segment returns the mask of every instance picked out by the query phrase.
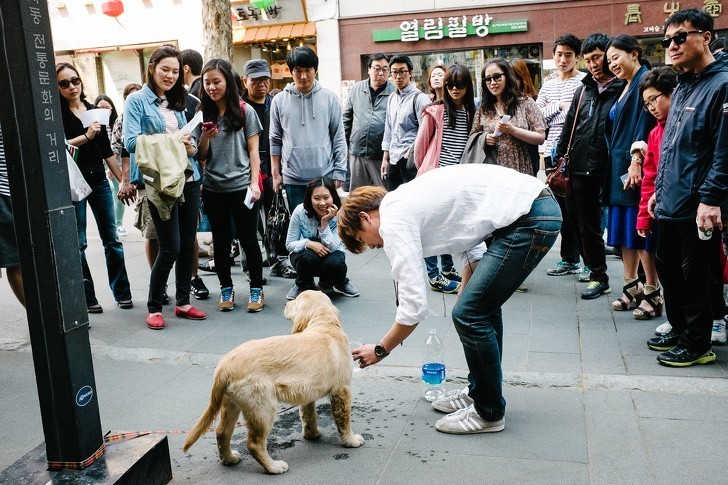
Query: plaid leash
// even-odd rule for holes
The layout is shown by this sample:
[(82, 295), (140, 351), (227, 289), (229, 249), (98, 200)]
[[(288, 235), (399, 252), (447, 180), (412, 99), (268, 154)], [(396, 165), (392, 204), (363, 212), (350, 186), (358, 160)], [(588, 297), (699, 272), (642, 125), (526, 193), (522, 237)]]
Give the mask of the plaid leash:
[[(104, 437), (104, 443), (108, 444), (121, 442), (152, 434), (181, 435), (188, 434), (190, 430), (140, 430), (142, 431), (128, 432), (124, 432), (111, 434), (110, 430)], [(287, 412), (297, 407), (296, 404), (280, 410), (277, 414), (279, 415)], [(236, 423), (235, 429), (247, 426), (247, 423), (244, 421)], [(213, 431), (215, 427), (210, 427), (207, 432)]]

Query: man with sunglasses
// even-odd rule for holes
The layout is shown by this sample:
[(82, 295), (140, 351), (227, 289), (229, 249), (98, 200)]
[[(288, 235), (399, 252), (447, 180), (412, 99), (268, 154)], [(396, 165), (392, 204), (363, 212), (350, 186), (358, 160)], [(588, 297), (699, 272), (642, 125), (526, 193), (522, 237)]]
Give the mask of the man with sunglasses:
[(351, 89), (343, 115), (346, 140), (349, 147), (349, 158), (351, 179), (350, 190), (366, 185), (384, 186), (380, 171), (383, 157), (382, 144), (388, 100), (395, 89), (393, 83), (388, 80), (389, 72), (388, 57), (382, 53), (369, 55), (367, 66), (368, 72), (368, 78), (355, 84)]
[(430, 99), (411, 82), (412, 77), (413, 65), (409, 57), (405, 55), (396, 55), (389, 60), (389, 68), (396, 91), (389, 98), (387, 106), (384, 135), (382, 143), (383, 157), (380, 170), (382, 179), (386, 179), (387, 190), (393, 191), (402, 184), (411, 181), (416, 176), (416, 170), (407, 170), (407, 162), (412, 153), (411, 149), (417, 135), (421, 120), (423, 108), (430, 103)]
[(713, 315), (725, 314), (725, 303), (722, 297), (720, 252), (724, 216), (728, 208), (728, 53), (719, 53), (714, 57), (709, 48), (713, 32), (713, 19), (703, 10), (689, 9), (674, 13), (665, 23), (665, 36), (661, 42), (674, 66), (681, 70), (666, 122), (654, 194), (648, 204), (649, 213), (658, 220), (656, 265), (667, 304), (667, 316), (674, 329), (667, 334), (648, 340), (649, 349), (665, 351), (656, 358), (663, 365), (679, 367), (716, 362), (716, 357), (711, 348), (711, 326), (716, 334), (725, 333), (725, 325), (722, 320), (713, 325)]

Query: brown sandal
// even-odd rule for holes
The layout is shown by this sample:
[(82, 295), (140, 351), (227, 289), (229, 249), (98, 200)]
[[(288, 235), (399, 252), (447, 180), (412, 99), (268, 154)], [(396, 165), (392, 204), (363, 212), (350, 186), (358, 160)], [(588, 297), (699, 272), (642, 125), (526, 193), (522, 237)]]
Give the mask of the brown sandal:
[[(644, 287), (638, 278), (623, 286), (623, 294), (616, 300), (612, 302), (612, 308), (616, 311), (627, 311), (636, 307), (637, 307), (644, 295)], [(627, 302), (623, 301), (626, 297)]]
[(653, 308), (649, 310), (640, 304), (633, 312), (634, 318), (638, 320), (649, 320), (655, 317), (661, 317), (663, 310), (663, 300), (661, 296), (661, 288), (649, 285), (644, 288), (655, 288), (654, 290), (649, 293), (645, 291), (642, 301), (648, 304)]

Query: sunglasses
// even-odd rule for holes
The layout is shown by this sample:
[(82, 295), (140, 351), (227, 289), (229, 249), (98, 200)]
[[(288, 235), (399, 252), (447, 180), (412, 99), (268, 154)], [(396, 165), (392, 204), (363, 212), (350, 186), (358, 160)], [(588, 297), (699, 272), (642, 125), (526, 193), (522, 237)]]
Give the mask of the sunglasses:
[(446, 82), (444, 86), (448, 89), (463, 89), (467, 86), (466, 82), (462, 81), (454, 81), (450, 82)]
[(693, 34), (697, 34), (705, 32), (702, 30), (694, 30), (690, 31), (680, 32), (671, 37), (666, 37), (660, 40), (660, 43), (663, 48), (668, 49), (673, 41), (674, 41), (677, 46), (684, 44), (687, 40), (688, 35)]
[(499, 83), (503, 77), (505, 75), (502, 73), (497, 73), (499, 74), (495, 74), (492, 76), (487, 76), (483, 78), (483, 80), (486, 84), (495, 83)]
[(62, 89), (67, 89), (72, 83), (75, 87), (81, 84), (81, 79), (78, 77), (74, 77), (69, 80), (63, 80), (58, 82), (58, 86)]

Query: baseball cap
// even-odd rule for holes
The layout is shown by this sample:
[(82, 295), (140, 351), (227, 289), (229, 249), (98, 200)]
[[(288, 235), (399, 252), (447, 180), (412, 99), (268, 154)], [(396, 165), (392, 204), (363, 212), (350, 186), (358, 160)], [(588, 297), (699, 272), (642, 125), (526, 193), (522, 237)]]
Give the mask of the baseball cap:
[(271, 77), (271, 72), (269, 67), (267, 61), (260, 59), (254, 59), (246, 62), (244, 66), (244, 76), (252, 78)]

